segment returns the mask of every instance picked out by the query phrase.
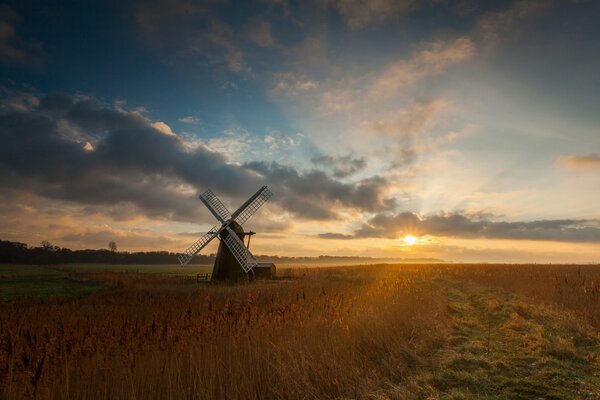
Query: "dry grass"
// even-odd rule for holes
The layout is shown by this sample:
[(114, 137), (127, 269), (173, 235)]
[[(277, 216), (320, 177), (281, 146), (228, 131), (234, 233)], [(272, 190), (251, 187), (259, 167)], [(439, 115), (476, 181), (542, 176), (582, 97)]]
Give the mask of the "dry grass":
[[(526, 347), (533, 357), (575, 358), (575, 344), (579, 353), (591, 346), (587, 334), (600, 326), (600, 266), (489, 265), (383, 265), (366, 267), (282, 269), (280, 280), (237, 286), (216, 286), (184, 284), (149, 274), (117, 273), (106, 270), (87, 273), (74, 272), (73, 279), (108, 283), (111, 289), (84, 297), (5, 302), (0, 305), (0, 398), (78, 399), (82, 398), (201, 399), (224, 398), (247, 399), (274, 398), (410, 398), (422, 396), (435, 398), (449, 391), (465, 394), (487, 393), (494, 384), (449, 361), (441, 368), (437, 362), (447, 354), (459, 354), (459, 361), (471, 354), (491, 369), (514, 362), (506, 371), (530, 371), (517, 365), (523, 350), (501, 347), (506, 359), (494, 361), (494, 342), (501, 335), (509, 345), (514, 338), (539, 336), (541, 345)], [(584, 331), (574, 343), (572, 328), (575, 323)], [(514, 387), (519, 388), (522, 377), (514, 375)], [(537, 304), (547, 304), (553, 311), (549, 314)], [(495, 287), (505, 292), (487, 291), (480, 287)], [(589, 367), (581, 360), (581, 372)], [(557, 370), (557, 376), (573, 369)], [(478, 374), (487, 368), (477, 366)], [(516, 293), (527, 302), (514, 298)]]
[(91, 275), (88, 279), (110, 281), (119, 285), (116, 289), (82, 298), (5, 303), (0, 306), (0, 377), (2, 398), (242, 398), (365, 398), (390, 382), (400, 382), (413, 367), (429, 363), (428, 359), (443, 342), (450, 328), (446, 312), (446, 295), (421, 278), (422, 273), (386, 267), (287, 271), (288, 279), (242, 286), (197, 287), (193, 285), (178, 285), (148, 276), (104, 273)]
[(492, 265), (482, 264), (484, 265), (464, 265), (440, 266), (439, 274), (463, 281), (469, 281), (488, 286), (498, 287), (538, 302), (570, 311), (596, 328), (600, 328), (600, 266), (596, 265), (512, 265), (508, 264)]

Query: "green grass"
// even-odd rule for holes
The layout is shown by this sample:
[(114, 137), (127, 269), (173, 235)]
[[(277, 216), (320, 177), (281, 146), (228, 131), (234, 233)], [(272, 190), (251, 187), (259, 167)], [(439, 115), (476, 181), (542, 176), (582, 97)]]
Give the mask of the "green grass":
[(0, 265), (0, 301), (14, 300), (20, 298), (32, 298), (37, 299), (51, 297), (80, 296), (96, 292), (105, 289), (108, 285), (96, 282), (77, 280), (72, 278), (68, 272), (54, 270), (46, 267), (33, 266), (27, 265), (12, 265)]
[(125, 273), (158, 274), (171, 276), (192, 275), (207, 273), (212, 273), (212, 265), (190, 265), (183, 267), (179, 265), (149, 265), (73, 264), (62, 265), (55, 268), (43, 266), (0, 264), (0, 301), (9, 301), (21, 298), (32, 298), (37, 299), (51, 297), (63, 297), (87, 295), (108, 288), (109, 284), (91, 281), (86, 273), (110, 272)]
[(178, 264), (160, 265), (135, 265), (113, 264), (67, 264), (60, 267), (66, 270), (80, 273), (91, 272), (101, 272), (106, 271), (128, 273), (148, 273), (157, 274), (180, 275), (193, 275), (203, 273), (212, 273), (213, 264), (207, 265), (202, 264), (196, 265), (188, 265), (183, 267)]
[(449, 300), (449, 310), (454, 321), (454, 329), (447, 348), (440, 355), (437, 365), (418, 374), (411, 381), (416, 393), (428, 388), (430, 396), (435, 393), (431, 398), (451, 399), (598, 399), (600, 390), (600, 338), (596, 332), (566, 315), (564, 310), (554, 310), (525, 302), (514, 294), (480, 287), (463, 282), (445, 283)]

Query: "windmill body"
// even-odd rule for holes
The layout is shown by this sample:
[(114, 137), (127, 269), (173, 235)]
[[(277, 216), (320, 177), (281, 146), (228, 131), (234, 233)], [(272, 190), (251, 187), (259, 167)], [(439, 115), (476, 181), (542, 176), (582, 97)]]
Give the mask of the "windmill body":
[[(219, 234), (220, 242), (216, 256), (212, 276), (212, 280), (219, 281), (241, 281), (247, 279), (248, 275), (240, 266), (235, 256), (225, 243), (226, 236), (232, 234), (225, 230)], [(235, 235), (243, 242), (244, 241), (245, 233), (242, 226), (238, 224), (234, 221), (230, 226)]]
[(244, 238), (247, 234), (251, 234), (255, 232), (244, 232), (243, 225), (272, 195), (267, 186), (263, 186), (237, 210), (232, 215), (224, 204), (209, 190), (201, 194), (199, 198), (220, 223), (220, 227), (215, 226), (211, 229), (184, 252), (179, 255), (178, 259), (182, 266), (188, 264), (192, 259), (198, 253), (215, 238), (219, 237), (220, 243), (216, 258), (211, 281), (237, 281), (246, 280), (254, 276), (254, 269), (262, 269), (266, 266), (259, 265), (244, 243)]

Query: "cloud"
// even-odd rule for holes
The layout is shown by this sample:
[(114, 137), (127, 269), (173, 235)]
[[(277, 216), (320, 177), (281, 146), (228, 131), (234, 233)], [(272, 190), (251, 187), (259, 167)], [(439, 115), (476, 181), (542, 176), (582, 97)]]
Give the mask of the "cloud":
[[(199, 216), (193, 193), (196, 187), (212, 187), (229, 195), (240, 196), (251, 192), (260, 182), (239, 168), (228, 164), (223, 156), (201, 146), (191, 151), (186, 149), (181, 138), (173, 134), (166, 134), (138, 114), (118, 111), (94, 100), (79, 100), (65, 95), (51, 95), (41, 99), (38, 109), (25, 112), (13, 112), (0, 116), (0, 186), (17, 188), (51, 198), (71, 201), (83, 204), (111, 206), (120, 203), (131, 203), (147, 216), (188, 220)], [(65, 126), (74, 126), (80, 136), (65, 134)], [(236, 182), (236, 187), (227, 186), (228, 181)], [(93, 143), (93, 151), (89, 150), (88, 142)]]
[(290, 96), (309, 91), (319, 88), (319, 84), (317, 81), (313, 80), (302, 74), (286, 73), (276, 73), (274, 76), (275, 82), (271, 93), (278, 94), (282, 94)]
[(165, 123), (161, 121), (158, 121), (152, 124), (153, 127), (159, 131), (166, 135), (175, 136), (176, 136), (174, 132), (172, 130), (170, 126)]
[(167, 248), (180, 247), (187, 242), (184, 240), (176, 240), (168, 236), (161, 235), (157, 236), (154, 232), (136, 229), (116, 229), (105, 226), (101, 227), (89, 228), (77, 233), (70, 233), (58, 238), (59, 242), (65, 243), (69, 246), (84, 247), (88, 247), (107, 246), (109, 241), (115, 241), (120, 249), (132, 250), (133, 249), (162, 249)]
[(0, 111), (26, 111), (34, 108), (39, 105), (39, 99), (34, 94), (27, 92), (17, 90), (13, 90), (2, 86), (0, 86)]
[(271, 26), (269, 22), (265, 20), (261, 20), (254, 24), (251, 28), (249, 32), (250, 37), (254, 42), (260, 46), (265, 47), (271, 47), (276, 45), (276, 41), (273, 36), (271, 30)]
[(237, 130), (229, 129), (224, 131), (218, 136), (211, 138), (207, 141), (202, 141), (207, 147), (216, 152), (224, 155), (230, 159), (240, 159), (247, 155), (251, 154), (251, 151), (257, 142), (257, 139), (244, 130)]
[(497, 222), (457, 213), (446, 213), (421, 217), (411, 212), (403, 212), (397, 214), (381, 213), (376, 215), (364, 223), (351, 234), (327, 233), (318, 236), (327, 239), (380, 238), (396, 239), (407, 234), (440, 236), (449, 237), (521, 240), (600, 243), (600, 220), (571, 219), (506, 222)]
[(357, 30), (362, 29), (368, 26), (380, 23), (400, 13), (406, 12), (410, 10), (416, 5), (416, 1), (412, 0), (338, 0), (334, 3), (338, 11), (344, 19), (347, 25), (353, 30)]
[(292, 210), (296, 213), (316, 220), (337, 218), (339, 212), (343, 207), (363, 211), (382, 210), (391, 209), (396, 206), (394, 198), (385, 197), (390, 183), (385, 179), (380, 177), (367, 178), (354, 183), (346, 183), (338, 181), (319, 170), (311, 170), (301, 173), (290, 167), (276, 163), (252, 162), (243, 166), (258, 173), (266, 179), (283, 196), (282, 203), (285, 209)]
[(183, 123), (190, 124), (194, 125), (199, 123), (199, 119), (197, 117), (191, 116), (188, 116), (180, 118), (177, 120)]
[(553, 5), (554, 1), (542, 0), (516, 0), (507, 10), (486, 13), (479, 18), (477, 22), (477, 26), (474, 33), (474, 37), (483, 42), (488, 48), (493, 47), (509, 35), (514, 35), (517, 30), (517, 25), (539, 14)]
[[(337, 218), (339, 208), (346, 207), (363, 211), (375, 212), (389, 210), (394, 201), (385, 197), (389, 183), (383, 178), (374, 177), (351, 183), (343, 183), (319, 170), (299, 171), (291, 167), (276, 163), (252, 162), (242, 165), (231, 162), (229, 158), (205, 145), (192, 146), (163, 123), (153, 122), (138, 113), (120, 110), (92, 98), (81, 96), (77, 97), (55, 94), (41, 98), (38, 106), (29, 110), (9, 111), (0, 115), (0, 187), (88, 206), (96, 210), (100, 207), (115, 218), (121, 218), (118, 210), (127, 209), (130, 214), (136, 212), (150, 217), (183, 221), (196, 221), (205, 215), (195, 196), (196, 190), (210, 188), (220, 195), (241, 201), (263, 184), (268, 184), (276, 195), (273, 200), (289, 213), (303, 218), (316, 219)], [(280, 142), (284, 138), (272, 136)]]
[(335, 177), (340, 178), (344, 178), (352, 175), (365, 169), (367, 163), (365, 157), (353, 157), (351, 154), (337, 157), (335, 156), (324, 154), (315, 154), (310, 158), (313, 164), (331, 169)]
[(264, 135), (263, 142), (266, 146), (268, 151), (272, 152), (291, 149), (299, 144), (303, 137), (303, 135), (299, 133), (292, 136), (284, 134), (278, 131), (272, 131)]
[(464, 61), (472, 57), (476, 51), (476, 47), (472, 40), (468, 37), (464, 36), (451, 41), (445, 41), (439, 40), (428, 43), (424, 45), (407, 59), (402, 59), (388, 65), (378, 78), (374, 82), (370, 90), (371, 96), (378, 97), (386, 97), (394, 94), (404, 85), (415, 82), (433, 74), (438, 74), (444, 71), (451, 66)]
[(19, 16), (9, 7), (5, 5), (0, 5), (0, 62), (7, 64), (30, 64), (39, 62), (35, 53), (39, 53), (40, 48), (39, 44), (24, 39), (18, 35), (15, 27), (19, 20)]
[(212, 1), (200, 2), (191, 2), (183, 0), (153, 0), (153, 1), (138, 3), (135, 19), (145, 41), (151, 48), (167, 51), (165, 61), (171, 63), (190, 58), (197, 60), (209, 65), (220, 67), (224, 65), (230, 71), (238, 73), (247, 73), (252, 70), (246, 63), (244, 52), (238, 44), (235, 29), (217, 17)]
[(441, 111), (449, 107), (449, 102), (442, 98), (438, 98), (427, 101), (416, 101), (411, 104), (405, 109), (401, 109), (391, 115), (386, 116), (365, 125), (369, 130), (375, 133), (393, 137), (406, 136), (410, 136), (422, 133), (430, 128), (435, 124), (437, 117)]
[(339, 233), (328, 232), (326, 233), (322, 233), (318, 235), (319, 238), (326, 239), (351, 239), (356, 238), (352, 235), (345, 234)]
[(559, 157), (557, 161), (561, 165), (565, 168), (571, 170), (600, 170), (600, 156), (592, 154), (584, 156), (576, 155), (567, 155)]

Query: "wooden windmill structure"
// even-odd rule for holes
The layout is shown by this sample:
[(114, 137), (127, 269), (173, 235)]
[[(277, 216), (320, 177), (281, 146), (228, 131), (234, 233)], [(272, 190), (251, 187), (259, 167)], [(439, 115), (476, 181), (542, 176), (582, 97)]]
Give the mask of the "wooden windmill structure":
[(264, 276), (264, 270), (269, 269), (268, 276), (274, 269), (274, 264), (259, 264), (244, 243), (244, 237), (254, 235), (252, 231), (244, 232), (243, 225), (273, 194), (267, 187), (263, 186), (232, 214), (211, 190), (202, 193), (199, 198), (220, 223), (220, 227), (215, 226), (201, 237), (184, 252), (178, 256), (179, 263), (183, 266), (189, 263), (192, 259), (198, 253), (215, 238), (219, 237), (220, 241), (211, 278), (211, 281), (238, 281), (253, 278), (258, 270), (262, 270), (260, 274)]

